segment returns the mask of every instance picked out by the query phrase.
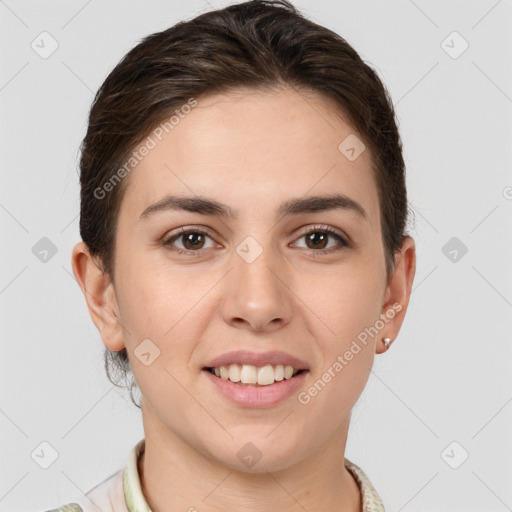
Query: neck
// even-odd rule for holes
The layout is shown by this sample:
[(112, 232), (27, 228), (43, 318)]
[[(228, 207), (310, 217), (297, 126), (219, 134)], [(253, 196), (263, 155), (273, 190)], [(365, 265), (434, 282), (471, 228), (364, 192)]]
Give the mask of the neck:
[(143, 494), (152, 512), (167, 512), (176, 510), (210, 512), (224, 511), (265, 512), (269, 510), (279, 510), (285, 512), (302, 512), (306, 510), (325, 510), (351, 512), (361, 512), (361, 498), (358, 486), (351, 474), (344, 466), (344, 453), (348, 428), (348, 419), (341, 430), (317, 450), (285, 469), (271, 471), (263, 469), (259, 472), (250, 472), (237, 470), (195, 449), (168, 429), (144, 417), (145, 449), (138, 462), (139, 477)]

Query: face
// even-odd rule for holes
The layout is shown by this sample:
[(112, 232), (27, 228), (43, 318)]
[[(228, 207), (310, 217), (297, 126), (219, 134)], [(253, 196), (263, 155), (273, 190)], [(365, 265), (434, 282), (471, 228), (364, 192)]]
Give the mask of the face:
[[(128, 349), (131, 366), (142, 394), (143, 422), (169, 441), (179, 439), (211, 459), (230, 467), (249, 471), (238, 453), (250, 441), (263, 456), (257, 470), (279, 470), (317, 453), (331, 440), (341, 440), (346, 433), (350, 411), (365, 386), (381, 336), (397, 336), (408, 293), (403, 278), (395, 289), (386, 278), (377, 188), (371, 169), (371, 156), (368, 148), (351, 161), (337, 147), (354, 131), (322, 98), (288, 89), (277, 93), (235, 92), (199, 98), (197, 105), (160, 139), (130, 174), (118, 218), (112, 314), (119, 322), (109, 330), (108, 321), (97, 323), (106, 346), (112, 350)], [(252, 403), (242, 400), (241, 384), (230, 384), (204, 369), (213, 359), (238, 349), (259, 355), (278, 350), (302, 361), (300, 375), (271, 386), (261, 386), (260, 400), (251, 386)], [(217, 215), (214, 208), (194, 212), (161, 200), (169, 196), (216, 201), (233, 215)], [(335, 202), (320, 201), (321, 208), (311, 208), (311, 197), (340, 196)], [(381, 320), (401, 296), (402, 313)], [(288, 394), (271, 396), (270, 389), (293, 383)], [(361, 335), (377, 325), (380, 335)], [(231, 387), (227, 396), (215, 379)]]

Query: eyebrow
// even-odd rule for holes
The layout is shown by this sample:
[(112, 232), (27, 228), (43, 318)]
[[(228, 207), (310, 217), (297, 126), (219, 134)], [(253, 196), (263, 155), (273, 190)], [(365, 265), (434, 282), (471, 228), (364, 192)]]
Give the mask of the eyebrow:
[[(230, 207), (215, 200), (209, 198), (198, 196), (173, 196), (169, 195), (147, 207), (140, 215), (140, 220), (145, 220), (158, 213), (171, 210), (182, 210), (200, 214), (220, 217), (228, 219), (236, 219), (239, 215), (239, 210), (234, 210)], [(359, 203), (345, 195), (339, 194), (329, 194), (331, 195), (312, 196), (290, 199), (281, 204), (277, 211), (277, 216), (296, 215), (304, 213), (319, 212), (333, 210), (346, 210), (354, 212), (364, 219), (367, 219), (367, 215), (364, 209)]]

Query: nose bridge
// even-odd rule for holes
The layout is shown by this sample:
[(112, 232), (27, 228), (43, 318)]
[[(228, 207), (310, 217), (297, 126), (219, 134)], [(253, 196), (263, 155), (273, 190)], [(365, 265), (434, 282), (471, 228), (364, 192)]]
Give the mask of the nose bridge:
[(224, 305), (225, 320), (229, 322), (244, 320), (254, 328), (263, 329), (268, 325), (276, 323), (276, 318), (287, 323), (291, 310), (290, 297), (288, 297), (288, 289), (285, 285), (284, 265), (280, 258), (280, 255), (275, 253), (271, 242), (272, 236), (265, 237), (265, 242), (261, 243), (253, 237), (247, 237), (236, 248), (236, 252), (233, 256), (234, 266), (233, 272), (230, 272), (229, 287)]
[(264, 245), (252, 237), (248, 237), (237, 246), (236, 251), (237, 255), (236, 262), (236, 271), (240, 278), (251, 284), (256, 289), (275, 285), (275, 269), (280, 266), (278, 261), (278, 257), (273, 249), (271, 242), (271, 238), (269, 235)]

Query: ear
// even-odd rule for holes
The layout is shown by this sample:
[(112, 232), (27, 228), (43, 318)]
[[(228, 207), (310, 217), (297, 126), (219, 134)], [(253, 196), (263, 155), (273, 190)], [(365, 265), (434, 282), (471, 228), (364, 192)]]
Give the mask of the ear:
[(387, 337), (393, 341), (397, 337), (404, 319), (408, 307), (411, 291), (416, 269), (416, 258), (415, 241), (409, 236), (405, 236), (404, 240), (400, 251), (395, 254), (395, 267), (393, 272), (388, 281), (384, 295), (383, 305), (381, 313), (383, 319), (386, 319), (385, 325), (379, 334), (379, 338), (376, 344), (376, 353), (379, 354), (386, 351), (387, 349), (381, 339)]
[(83, 293), (92, 319), (101, 336), (104, 345), (111, 351), (119, 351), (125, 347), (120, 320), (118, 306), (113, 285), (109, 277), (91, 255), (88, 248), (83, 241), (74, 246), (72, 253), (72, 267), (74, 275)]

